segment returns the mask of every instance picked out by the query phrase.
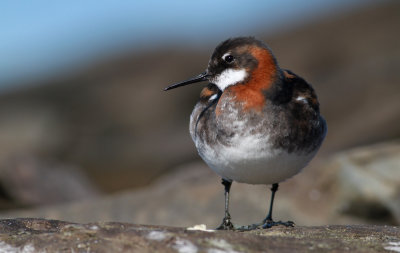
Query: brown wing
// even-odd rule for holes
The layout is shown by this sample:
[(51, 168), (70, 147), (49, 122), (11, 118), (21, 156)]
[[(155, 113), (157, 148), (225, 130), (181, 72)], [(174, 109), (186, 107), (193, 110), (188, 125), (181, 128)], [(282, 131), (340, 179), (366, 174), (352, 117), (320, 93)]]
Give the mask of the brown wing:
[(292, 72), (288, 70), (284, 70), (283, 73), (284, 73), (285, 81), (288, 84), (292, 87), (291, 102), (297, 103), (301, 103), (305, 104), (309, 106), (318, 113), (319, 113), (319, 104), (317, 96), (313, 87), (302, 78)]

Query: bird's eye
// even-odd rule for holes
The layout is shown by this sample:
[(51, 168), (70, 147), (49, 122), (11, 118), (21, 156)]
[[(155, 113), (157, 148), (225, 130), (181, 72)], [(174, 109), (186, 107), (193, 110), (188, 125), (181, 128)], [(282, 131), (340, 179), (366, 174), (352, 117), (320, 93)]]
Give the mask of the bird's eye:
[(224, 56), (224, 58), (223, 58), (225, 62), (230, 63), (232, 63), (234, 60), (235, 59), (232, 55), (228, 54), (229, 55)]

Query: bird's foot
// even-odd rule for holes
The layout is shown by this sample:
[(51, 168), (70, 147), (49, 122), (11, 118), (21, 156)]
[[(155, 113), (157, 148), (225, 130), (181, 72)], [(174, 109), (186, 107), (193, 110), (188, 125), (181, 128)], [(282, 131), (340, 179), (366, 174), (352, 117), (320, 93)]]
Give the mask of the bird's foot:
[(288, 227), (294, 227), (295, 223), (291, 221), (284, 222), (280, 221), (274, 222), (276, 221), (271, 220), (267, 220), (263, 223), (265, 224), (262, 224), (261, 228), (265, 229), (270, 228), (274, 226), (277, 226), (282, 225)]
[(259, 223), (260, 224), (254, 224), (243, 226), (238, 227), (237, 230), (242, 231), (249, 231), (257, 229), (260, 229), (263, 224)]
[(231, 221), (230, 217), (224, 217), (222, 222), (221, 225), (216, 228), (216, 230), (235, 230), (235, 228), (232, 222)]
[(274, 227), (272, 226), (277, 226), (282, 225), (288, 227), (294, 227), (295, 223), (291, 221), (284, 222), (280, 221), (274, 222), (276, 221), (271, 220), (267, 220), (260, 223), (243, 226), (236, 228), (237, 230), (242, 231), (249, 231), (259, 229), (266, 229)]

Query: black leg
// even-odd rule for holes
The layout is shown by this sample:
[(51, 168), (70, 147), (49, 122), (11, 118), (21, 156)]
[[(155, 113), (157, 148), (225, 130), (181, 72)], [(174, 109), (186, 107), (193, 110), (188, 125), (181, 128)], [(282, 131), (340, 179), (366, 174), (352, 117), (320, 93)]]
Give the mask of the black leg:
[(273, 221), (272, 217), (273, 205), (276, 191), (277, 191), (279, 186), (278, 183), (276, 183), (272, 185), (271, 192), (271, 198), (270, 202), (269, 211), (265, 219), (260, 223), (244, 226), (238, 228), (238, 230), (245, 231), (246, 231), (263, 228), (270, 228), (273, 226), (281, 225), (293, 227), (294, 223), (291, 221), (284, 222), (280, 221), (277, 222)]
[(222, 184), (224, 185), (225, 195), (225, 214), (222, 223), (219, 227), (215, 228), (218, 230), (233, 230), (234, 228), (233, 224), (231, 222), (231, 217), (229, 211), (229, 194), (232, 183), (233, 182), (223, 179), (222, 180)]
[(266, 217), (263, 221), (263, 225), (264, 224), (268, 221), (272, 221), (272, 216), (273, 204), (275, 196), (276, 191), (278, 190), (279, 184), (276, 183), (272, 185), (271, 190), (271, 197), (269, 209), (268, 215)]
[(276, 191), (278, 190), (279, 185), (280, 184), (276, 183), (272, 185), (271, 190), (271, 197), (269, 210), (268, 214), (262, 223), (263, 223), (262, 228), (270, 228), (273, 226), (281, 225), (293, 227), (294, 225), (295, 224), (291, 221), (284, 222), (280, 221), (277, 222), (273, 221), (272, 216), (273, 204), (275, 196)]

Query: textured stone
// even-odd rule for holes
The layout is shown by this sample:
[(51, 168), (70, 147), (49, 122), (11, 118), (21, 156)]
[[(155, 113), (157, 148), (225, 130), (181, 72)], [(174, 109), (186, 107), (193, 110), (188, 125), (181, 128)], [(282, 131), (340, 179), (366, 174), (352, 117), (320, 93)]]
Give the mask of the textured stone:
[(393, 250), (399, 252), (400, 238), (400, 228), (387, 226), (339, 226), (299, 227), (290, 228), (282, 227), (276, 227), (266, 230), (258, 230), (246, 232), (230, 231), (195, 231), (182, 228), (157, 226), (137, 225), (126, 223), (107, 222), (80, 224), (54, 220), (34, 219), (12, 219), (10, 220), (0, 220), (0, 252), (7, 252), (140, 252), (178, 252), (182, 253), (213, 252), (229, 252), (234, 253), (247, 252), (386, 252)]

